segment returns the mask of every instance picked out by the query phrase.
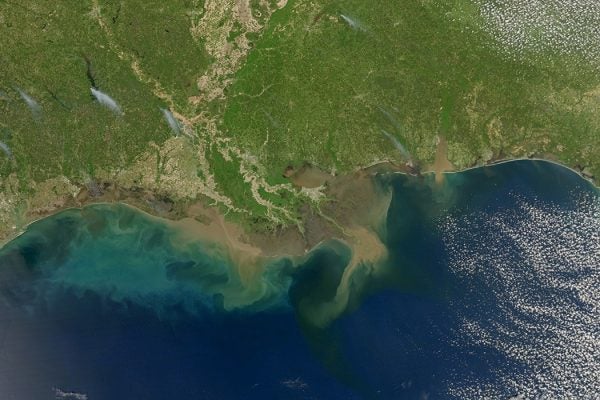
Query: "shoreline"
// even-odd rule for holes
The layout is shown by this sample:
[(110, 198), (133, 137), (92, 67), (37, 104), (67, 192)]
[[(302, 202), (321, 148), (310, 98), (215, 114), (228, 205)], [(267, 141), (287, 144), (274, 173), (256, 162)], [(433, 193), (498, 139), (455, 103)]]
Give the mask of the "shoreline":
[[(386, 243), (387, 220), (393, 193), (390, 187), (375, 178), (384, 174), (389, 176), (408, 173), (382, 168), (383, 162), (377, 166), (334, 177), (327, 181), (327, 201), (316, 210), (308, 205), (302, 213), (303, 232), (294, 224), (275, 232), (250, 231), (247, 226), (231, 221), (217, 207), (209, 207), (201, 201), (183, 203), (178, 207), (172, 207), (170, 216), (159, 215), (144, 196), (117, 200), (86, 198), (86, 203), (66, 206), (47, 215), (40, 215), (23, 226), (16, 235), (0, 244), (0, 252), (8, 245), (25, 233), (31, 225), (47, 218), (71, 211), (82, 211), (89, 207), (125, 207), (172, 230), (167, 238), (172, 246), (183, 249), (190, 245), (205, 245), (221, 257), (225, 257), (236, 288), (225, 300), (224, 307), (230, 309), (246, 306), (260, 300), (264, 289), (263, 277), (268, 267), (279, 259), (287, 259), (293, 268), (303, 264), (319, 248), (338, 242), (347, 247), (350, 253), (350, 257), (342, 272), (332, 297), (318, 306), (307, 304), (299, 308), (302, 318), (315, 327), (324, 328), (344, 312), (352, 301), (354, 291), (363, 288), (357, 280), (369, 276), (377, 277), (385, 274), (389, 253)], [(424, 183), (433, 189), (443, 187), (445, 180), (439, 181), (439, 172), (425, 172), (414, 174), (418, 177), (434, 175), (433, 179), (429, 179)], [(492, 164), (470, 168), (459, 172), (488, 167), (510, 162), (539, 161), (565, 167), (555, 162), (539, 159), (498, 161)], [(577, 172), (570, 168), (566, 168), (571, 172)], [(454, 171), (442, 173), (459, 173)]]
[[(576, 169), (576, 167), (571, 167), (557, 161), (546, 158), (536, 157), (524, 157), (520, 158), (508, 158), (495, 160), (483, 165), (477, 165), (453, 171), (444, 171), (443, 174), (456, 174), (480, 168), (492, 167), (498, 165), (514, 162), (527, 161), (539, 161), (549, 163), (567, 169), (576, 174), (597, 189), (600, 190), (600, 182), (596, 183), (597, 178), (596, 177), (583, 174), (581, 170)], [(422, 173), (434, 173), (434, 171), (425, 171)]]
[[(264, 243), (280, 237), (282, 232), (271, 233), (249, 232), (247, 227), (228, 221), (219, 211), (216, 207), (208, 207), (199, 200), (190, 202), (182, 213), (175, 211), (161, 212), (155, 212), (148, 204), (144, 204), (144, 194), (150, 194), (143, 191), (138, 197), (131, 197), (114, 200), (103, 198), (87, 198), (78, 205), (75, 195), (72, 200), (76, 204), (71, 203), (67, 205), (36, 216), (25, 223), (13, 234), (9, 234), (4, 238), (0, 239), (0, 250), (12, 241), (24, 234), (31, 225), (37, 222), (70, 210), (82, 210), (88, 206), (121, 204), (144, 214), (149, 217), (158, 219), (165, 223), (173, 223), (191, 221), (204, 225), (208, 228), (214, 224), (217, 219), (221, 219), (221, 226), (227, 225), (237, 230), (239, 235), (235, 240), (244, 237), (242, 243), (262, 249), (264, 257), (272, 257), (289, 255), (293, 257), (302, 256), (325, 241), (335, 239), (348, 243), (348, 235), (345, 230), (354, 226), (362, 227), (366, 221), (360, 223), (352, 222), (330, 227), (320, 240), (312, 241), (303, 238), (296, 226), (288, 226), (282, 230), (290, 236), (288, 240), (294, 239), (303, 241), (305, 245), (303, 254), (298, 251), (280, 251), (287, 247), (280, 242), (275, 244), (269, 249), (265, 249)], [(596, 185), (596, 177), (591, 177), (584, 174), (576, 167), (570, 167), (558, 161), (539, 157), (524, 157), (522, 158), (494, 160), (482, 165), (476, 165), (457, 170), (446, 170), (442, 172), (430, 169), (410, 171), (408, 167), (397, 164), (390, 160), (380, 160), (345, 174), (336, 176), (330, 175), (328, 191), (344, 191), (344, 185), (356, 186), (356, 182), (366, 178), (370, 180), (373, 175), (382, 172), (392, 174), (412, 175), (416, 176), (434, 174), (457, 174), (480, 168), (485, 168), (513, 162), (528, 161), (536, 161), (549, 163), (567, 169), (576, 174), (597, 190), (600, 190), (600, 186)], [(318, 218), (326, 225), (332, 225), (331, 217), (323, 215), (309, 215), (303, 214), (303, 222), (309, 218)], [(200, 216), (209, 217), (204, 223), (197, 219), (198, 215), (189, 212), (191, 208), (200, 207), (203, 211)], [(297, 235), (290, 235), (289, 231), (296, 231)], [(310, 167), (320, 169), (317, 165)], [(207, 213), (214, 216), (206, 216)]]

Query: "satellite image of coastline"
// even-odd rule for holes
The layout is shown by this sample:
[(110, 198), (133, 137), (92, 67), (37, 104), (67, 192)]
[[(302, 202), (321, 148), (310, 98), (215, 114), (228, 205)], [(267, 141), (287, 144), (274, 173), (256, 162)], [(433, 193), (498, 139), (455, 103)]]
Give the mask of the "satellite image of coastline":
[(600, 3), (593, 0), (383, 0), (375, 2), (361, 0), (0, 0), (0, 400), (198, 399), (399, 399), (596, 399), (600, 397), (600, 14)]

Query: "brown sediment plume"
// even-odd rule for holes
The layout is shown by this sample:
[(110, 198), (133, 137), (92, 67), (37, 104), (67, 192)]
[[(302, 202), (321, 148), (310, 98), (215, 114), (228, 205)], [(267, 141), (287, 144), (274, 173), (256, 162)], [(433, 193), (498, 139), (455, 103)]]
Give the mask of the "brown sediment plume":
[[(305, 205), (300, 208), (303, 229), (302, 233), (294, 226), (278, 229), (268, 234), (253, 232), (248, 233), (250, 241), (262, 249), (263, 254), (271, 256), (283, 254), (297, 256), (301, 256), (321, 243), (330, 239), (347, 240), (349, 235), (345, 227), (360, 226), (367, 226), (381, 232), (384, 228), (383, 219), (387, 214), (390, 192), (380, 189), (372, 178), (378, 174), (398, 171), (397, 167), (388, 163), (382, 163), (367, 169), (363, 169), (344, 175), (334, 176), (307, 164), (298, 170), (290, 173), (293, 168), (286, 168), (289, 177), (297, 173), (303, 174), (307, 171), (312, 175), (327, 180), (323, 183), (325, 196), (329, 199), (316, 208)], [(379, 226), (375, 226), (374, 221), (378, 221)]]
[(351, 258), (342, 275), (333, 299), (314, 308), (302, 310), (303, 317), (316, 326), (322, 327), (328, 324), (347, 309), (353, 290), (360, 289), (368, 278), (376, 275), (387, 256), (387, 250), (382, 240), (385, 235), (386, 218), (392, 198), (391, 190), (382, 188), (376, 183), (374, 176), (381, 172), (388, 172), (394, 166), (386, 165), (379, 165), (371, 168), (357, 171), (352, 174), (341, 176), (329, 182), (327, 195), (333, 200), (322, 207), (323, 213), (329, 216), (336, 221), (340, 230), (336, 237), (344, 242), (350, 247), (352, 254)]
[(174, 239), (180, 247), (197, 240), (216, 244), (223, 247), (235, 273), (239, 278), (243, 289), (241, 293), (224, 293), (225, 308), (237, 307), (260, 299), (268, 282), (263, 281), (266, 264), (279, 257), (291, 258), (295, 266), (301, 264), (310, 250), (331, 239), (341, 240), (351, 248), (352, 256), (342, 275), (334, 297), (331, 301), (301, 311), (305, 319), (316, 326), (325, 326), (347, 309), (353, 290), (360, 289), (367, 278), (377, 274), (378, 267), (387, 255), (387, 250), (381, 239), (385, 232), (385, 220), (392, 196), (391, 191), (380, 189), (374, 181), (371, 173), (363, 170), (350, 175), (332, 178), (327, 183), (327, 195), (331, 200), (322, 206), (320, 211), (308, 208), (303, 212), (304, 231), (302, 235), (295, 226), (269, 233), (248, 233), (239, 225), (225, 220), (224, 216), (215, 208), (208, 208), (199, 203), (191, 205), (186, 212), (188, 217), (171, 223), (182, 234)]
[(344, 270), (335, 294), (334, 298), (330, 301), (322, 303), (313, 309), (306, 310), (301, 310), (304, 317), (314, 325), (320, 327), (325, 327), (346, 310), (350, 301), (353, 290), (359, 289), (365, 283), (365, 280), (377, 275), (379, 265), (384, 261), (387, 256), (387, 249), (375, 232), (364, 227), (356, 227), (346, 229), (349, 237), (346, 241), (350, 246), (352, 254), (351, 260)]
[(438, 185), (444, 182), (444, 172), (449, 171), (453, 171), (454, 167), (447, 157), (448, 146), (447, 142), (444, 137), (438, 136), (438, 141), (436, 151), (436, 155), (434, 163), (431, 168), (435, 174), (435, 180)]
[(255, 304), (269, 294), (269, 282), (265, 281), (264, 273), (270, 259), (263, 254), (262, 250), (249, 242), (242, 227), (232, 222), (226, 221), (224, 216), (215, 208), (206, 208), (200, 202), (190, 206), (187, 212), (189, 216), (180, 220), (167, 222), (176, 234), (171, 237), (171, 242), (176, 247), (182, 248), (201, 242), (207, 244), (207, 249), (220, 258), (226, 261), (229, 268), (230, 277), (228, 282), (221, 285), (215, 290), (222, 295), (224, 309), (230, 310)]
[(329, 193), (336, 200), (324, 208), (339, 224), (339, 232), (333, 236), (347, 244), (350, 248), (352, 255), (348, 264), (345, 268), (333, 298), (327, 302), (301, 309), (302, 316), (313, 325), (323, 327), (327, 325), (347, 309), (353, 290), (360, 290), (367, 280), (377, 274), (382, 263), (387, 257), (387, 250), (382, 240), (385, 235), (385, 222), (392, 197), (391, 191), (384, 191), (378, 188), (371, 175), (364, 171), (359, 171), (351, 176), (338, 178), (331, 186)]
[[(195, 203), (188, 208), (187, 217), (177, 221), (170, 221), (169, 223), (181, 232), (187, 238), (210, 242), (215, 242), (223, 245), (229, 253), (231, 259), (236, 265), (247, 264), (255, 264), (258, 259), (264, 256), (261, 249), (249, 243), (241, 226), (232, 222), (226, 221), (224, 215), (219, 212), (216, 208), (208, 208), (200, 203)], [(239, 276), (249, 276), (249, 272), (242, 272)], [(209, 223), (201, 222), (202, 218)]]
[[(315, 324), (326, 324), (345, 310), (355, 288), (360, 288), (366, 276), (376, 272), (378, 262), (386, 257), (386, 250), (380, 238), (391, 194), (379, 188), (372, 176), (382, 168), (371, 168), (335, 177), (308, 165), (300, 173), (301, 179), (307, 179), (310, 185), (316, 184), (323, 185), (327, 200), (318, 207), (304, 206), (302, 213), (304, 230), (300, 230), (295, 226), (282, 227), (270, 232), (249, 231), (239, 224), (228, 220), (218, 208), (207, 206), (202, 202), (178, 202), (143, 188), (123, 188), (107, 182), (96, 182), (92, 190), (86, 187), (73, 188), (73, 194), (60, 205), (59, 209), (82, 208), (87, 205), (119, 203), (137, 208), (172, 228), (170, 239), (175, 247), (193, 250), (199, 243), (215, 256), (227, 262), (230, 280), (214, 287), (214, 292), (222, 295), (224, 308), (229, 310), (254, 304), (268, 297), (286, 290), (278, 280), (273, 278), (268, 269), (282, 258), (290, 259), (292, 266), (300, 266), (310, 250), (331, 239), (337, 239), (346, 243), (352, 251), (351, 260), (345, 269), (334, 299), (317, 310), (309, 310), (307, 320)], [(37, 214), (27, 214), (30, 222), (51, 212), (45, 208)]]
[(331, 301), (320, 304), (316, 309), (302, 310), (303, 316), (315, 326), (324, 327), (346, 310), (352, 295), (352, 290), (360, 289), (367, 279), (377, 274), (381, 265), (387, 256), (387, 250), (381, 238), (385, 236), (385, 222), (392, 197), (391, 191), (383, 191), (377, 188), (371, 176), (361, 173), (352, 180), (341, 185), (336, 188), (341, 207), (337, 210), (336, 217), (345, 222), (341, 227), (343, 235), (340, 239), (349, 245), (352, 253), (351, 258), (342, 275), (334, 297)]
[(326, 195), (329, 200), (316, 209), (305, 205), (301, 210), (303, 227), (303, 233), (295, 226), (281, 227), (269, 232), (256, 232), (248, 231), (235, 222), (227, 221), (222, 213), (216, 208), (206, 206), (199, 202), (191, 204), (183, 213), (184, 218), (174, 223), (182, 227), (187, 233), (200, 239), (221, 243), (233, 253), (231, 257), (238, 257), (241, 262), (246, 258), (269, 258), (283, 256), (302, 257), (310, 250), (319, 244), (330, 239), (337, 239), (348, 241), (352, 236), (351, 231), (363, 227), (380, 232), (384, 227), (383, 221), (391, 198), (391, 193), (378, 188), (372, 178), (372, 173), (361, 170), (349, 175), (335, 177), (328, 175), (329, 179), (326, 184)]

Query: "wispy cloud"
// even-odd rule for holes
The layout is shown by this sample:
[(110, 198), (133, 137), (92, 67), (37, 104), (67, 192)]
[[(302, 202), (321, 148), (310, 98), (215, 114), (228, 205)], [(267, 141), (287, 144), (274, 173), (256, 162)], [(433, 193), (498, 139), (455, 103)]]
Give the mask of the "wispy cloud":
[(396, 130), (401, 131), (402, 127), (398, 120), (388, 111), (379, 105), (378, 108), (386, 118), (393, 126)]
[(307, 389), (309, 385), (305, 382), (299, 377), (292, 379), (288, 379), (281, 381), (281, 384), (286, 387), (290, 389), (303, 390)]
[(112, 111), (118, 115), (124, 115), (120, 107), (115, 100), (105, 93), (99, 90), (92, 87), (91, 92), (93, 96), (98, 102)]
[(65, 399), (82, 400), (86, 400), (89, 398), (86, 394), (74, 392), (70, 392), (64, 391), (58, 388), (53, 389), (55, 396), (56, 399)]
[(411, 155), (395, 136), (394, 136), (388, 132), (382, 129), (381, 128), (381, 132), (391, 141), (402, 156), (407, 161), (411, 159)]
[(340, 17), (354, 30), (360, 31), (363, 32), (367, 32), (367, 30), (365, 26), (361, 22), (354, 18), (344, 14), (340, 14)]
[(173, 113), (169, 110), (164, 108), (160, 108), (161, 112), (162, 112), (164, 117), (168, 124), (171, 129), (176, 136), (180, 134), (181, 132), (181, 126), (178, 120), (174, 117)]
[[(381, 129), (381, 131), (394, 145), (401, 155), (406, 161), (410, 161), (412, 158), (410, 154), (402, 144), (397, 137), (384, 129)], [(402, 127), (400, 123), (392, 114), (392, 113), (380, 106), (377, 106), (380, 112), (385, 116), (388, 121), (393, 127), (396, 132), (397, 133), (402, 131)]]
[(22, 99), (26, 104), (30, 110), (34, 119), (39, 121), (42, 116), (42, 109), (35, 99), (34, 99), (22, 89), (18, 87), (14, 88), (19, 94)]
[(3, 142), (0, 141), (0, 148), (6, 155), (9, 159), (12, 158), (12, 152), (8, 145)]

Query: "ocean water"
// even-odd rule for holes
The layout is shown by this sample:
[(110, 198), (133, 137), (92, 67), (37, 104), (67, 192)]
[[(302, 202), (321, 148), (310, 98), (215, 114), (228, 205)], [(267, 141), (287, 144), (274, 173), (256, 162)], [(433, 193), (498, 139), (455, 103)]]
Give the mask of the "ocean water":
[(350, 299), (345, 311), (324, 327), (311, 323), (310, 311), (333, 298), (352, 255), (350, 247), (339, 241), (325, 242), (301, 260), (275, 258), (254, 269), (249, 279), (222, 248), (212, 243), (184, 239), (174, 226), (123, 205), (98, 205), (66, 211), (31, 225), (24, 234), (0, 250), (0, 399), (452, 399), (477, 398), (597, 398), (600, 379), (600, 192), (568, 169), (543, 161), (517, 161), (446, 175), (444, 185), (436, 185), (432, 176), (416, 177), (394, 174), (377, 176), (378, 185), (393, 194), (384, 229), (377, 233), (389, 252), (374, 268), (358, 268), (352, 277)]

